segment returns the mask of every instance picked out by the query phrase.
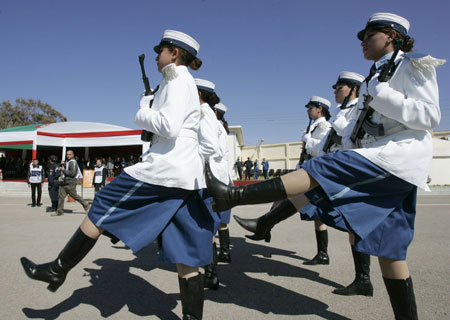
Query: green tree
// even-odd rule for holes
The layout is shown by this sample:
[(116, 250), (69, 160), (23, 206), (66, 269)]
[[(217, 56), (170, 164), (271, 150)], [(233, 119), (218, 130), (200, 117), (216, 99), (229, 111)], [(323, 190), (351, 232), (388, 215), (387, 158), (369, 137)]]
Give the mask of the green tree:
[(17, 98), (14, 105), (9, 101), (3, 101), (0, 105), (0, 129), (5, 129), (11, 127), (35, 124), (44, 124), (67, 121), (67, 118), (48, 104), (38, 100)]

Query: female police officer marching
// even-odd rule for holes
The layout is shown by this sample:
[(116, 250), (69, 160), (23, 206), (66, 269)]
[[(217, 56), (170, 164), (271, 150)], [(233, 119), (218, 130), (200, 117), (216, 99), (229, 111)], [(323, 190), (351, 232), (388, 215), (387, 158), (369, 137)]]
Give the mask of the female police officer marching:
[(37, 265), (25, 258), (21, 259), (24, 270), (30, 278), (49, 283), (48, 289), (55, 292), (63, 283), (69, 270), (81, 261), (94, 245), (104, 229), (119, 238), (135, 252), (141, 250), (158, 237), (160, 260), (176, 264), (178, 273), (183, 315), (183, 319), (201, 319), (203, 310), (203, 279), (197, 268), (210, 263), (212, 258), (211, 239), (213, 235), (214, 221), (206, 207), (199, 192), (204, 185), (203, 164), (199, 151), (198, 132), (200, 117), (200, 108), (197, 89), (194, 80), (188, 71), (187, 66), (195, 70), (201, 66), (201, 61), (196, 56), (200, 46), (197, 41), (188, 35), (178, 31), (166, 30), (159, 45), (154, 48), (159, 72), (163, 73), (163, 79), (153, 101), (152, 108), (149, 108), (151, 96), (146, 96), (141, 99), (141, 107), (135, 118), (136, 124), (153, 133), (152, 146), (142, 157), (143, 161), (129, 167), (97, 194), (88, 215), (56, 259), (49, 263)]
[[(301, 162), (323, 154), (322, 150), (323, 146), (322, 142), (327, 135), (331, 128), (331, 124), (327, 121), (331, 118), (329, 110), (331, 103), (327, 99), (317, 96), (312, 96), (305, 106), (310, 120), (310, 124), (304, 134), (302, 138), (304, 142), (304, 153), (302, 151)], [(276, 224), (286, 219), (294, 214), (298, 211), (294, 205), (288, 200), (275, 204), (271, 211), (258, 219), (244, 219), (234, 215), (235, 220), (244, 228), (255, 233), (258, 220), (264, 220), (271, 225), (270, 229)], [(306, 265), (329, 264), (329, 259), (327, 251), (328, 243), (328, 232), (325, 224), (318, 219), (314, 219), (317, 248), (317, 253), (314, 258), (305, 262)], [(263, 234), (257, 234), (249, 236), (250, 239), (257, 240), (265, 239), (270, 242), (270, 231)]]
[[(348, 126), (357, 109), (358, 96), (360, 87), (365, 77), (357, 73), (345, 71), (340, 73), (336, 82), (333, 86), (336, 101), (338, 105), (334, 111), (332, 127), (326, 136), (321, 140), (318, 150), (319, 155), (323, 155), (329, 152), (334, 152), (344, 149), (342, 142), (350, 138), (349, 133)], [(351, 246), (355, 269), (355, 280), (347, 287), (335, 289), (333, 293), (341, 295), (358, 295), (373, 296), (373, 287), (370, 280), (370, 255), (355, 251), (353, 246)], [(285, 219), (298, 212), (291, 200), (287, 199), (280, 202), (262, 217), (255, 219), (244, 219), (235, 217), (242, 227), (251, 232), (256, 232), (257, 224), (259, 219), (266, 220), (272, 217), (278, 218), (277, 220), (273, 220), (270, 229), (277, 223), (281, 222), (281, 218)], [(320, 213), (320, 209), (310, 203), (300, 210), (302, 220), (314, 220), (317, 225), (324, 225), (319, 221)], [(251, 238), (255, 240), (260, 240), (266, 235), (262, 234), (252, 234)], [(322, 240), (322, 246), (326, 249), (326, 242)], [(319, 230), (318, 240), (320, 240), (320, 232)], [(280, 214), (281, 209), (285, 214)]]
[[(408, 53), (413, 47), (413, 41), (408, 34), (410, 24), (405, 18), (389, 13), (376, 13), (370, 17), (364, 29), (357, 34), (362, 43), (363, 54), (366, 59), (374, 61), (370, 74), (361, 88), (360, 97), (365, 96), (358, 104), (360, 111), (352, 135), (357, 148), (347, 151), (341, 151), (314, 158), (302, 165), (302, 169), (274, 179), (245, 187), (233, 188), (221, 184), (215, 179), (206, 165), (206, 183), (214, 198), (216, 210), (224, 210), (236, 205), (262, 203), (295, 197), (298, 210), (310, 201), (322, 210), (320, 219), (328, 225), (350, 232), (355, 251), (377, 256), (396, 319), (417, 319), (417, 310), (412, 282), (406, 261), (406, 251), (413, 237), (417, 187), (428, 190), (427, 179), (432, 157), (432, 137), (428, 131), (436, 127), (440, 120), (439, 99), (435, 68), (446, 62), (429, 56)], [(258, 229), (267, 230), (264, 225), (258, 223)], [(373, 110), (362, 120), (366, 110)]]

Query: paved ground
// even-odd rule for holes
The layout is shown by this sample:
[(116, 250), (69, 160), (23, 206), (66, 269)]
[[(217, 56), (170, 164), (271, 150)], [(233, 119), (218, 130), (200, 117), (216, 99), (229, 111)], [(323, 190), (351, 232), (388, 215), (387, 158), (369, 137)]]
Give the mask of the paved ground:
[[(44, 283), (32, 281), (25, 276), (18, 261), (23, 255), (39, 263), (46, 262), (54, 258), (84, 217), (81, 205), (74, 203), (66, 203), (67, 213), (61, 217), (50, 217), (44, 207), (32, 208), (28, 205), (29, 197), (0, 194), (0, 279), (2, 286), (0, 297), (0, 319), (24, 319), (28, 318), (47, 319), (177, 319), (181, 314), (177, 277), (174, 266), (158, 263), (154, 244), (135, 256), (121, 244), (113, 245), (103, 236), (89, 254), (69, 275), (64, 285), (55, 293), (48, 292)], [(329, 233), (331, 266), (306, 266), (301, 263), (315, 254), (315, 246), (313, 225), (292, 217), (274, 230), (271, 243), (249, 242), (243, 237), (244, 233), (233, 221), (231, 225), (233, 264), (219, 266), (221, 288), (216, 292), (206, 292), (204, 319), (392, 319), (393, 317), (376, 258), (372, 258), (372, 277), (375, 290), (373, 298), (361, 297), (342, 297), (330, 293), (334, 288), (349, 284), (353, 279), (353, 264), (346, 234), (331, 229)], [(414, 283), (420, 319), (450, 319), (450, 249), (450, 196), (420, 196), (419, 200), (415, 239), (410, 247), (408, 260)], [(267, 210), (267, 204), (234, 209), (232, 214), (255, 217)], [(43, 203), (48, 205), (50, 200), (46, 196)]]

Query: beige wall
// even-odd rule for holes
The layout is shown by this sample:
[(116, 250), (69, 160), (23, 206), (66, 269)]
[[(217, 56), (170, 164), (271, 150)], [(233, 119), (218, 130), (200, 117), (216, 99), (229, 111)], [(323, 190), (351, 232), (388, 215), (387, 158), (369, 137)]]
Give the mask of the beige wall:
[(246, 146), (241, 148), (241, 154), (243, 159), (246, 160), (248, 156), (253, 162), (257, 157), (260, 163), (264, 157), (269, 161), (270, 169), (295, 169), (296, 165), (298, 162), (301, 150), (302, 142), (289, 142), (291, 143), (269, 144), (261, 145), (260, 147), (256, 146)]
[[(234, 180), (237, 176), (233, 166), (238, 156), (244, 161), (249, 157), (253, 162), (257, 157), (260, 163), (264, 157), (269, 161), (270, 169), (295, 169), (298, 162), (303, 143), (299, 141), (295, 142), (272, 144), (263, 144), (260, 146), (246, 146), (240, 145), (243, 141), (242, 127), (230, 127), (231, 131), (229, 138), (230, 145), (229, 166), (231, 175)], [(441, 131), (439, 132), (433, 132), (433, 158), (429, 176), (431, 179), (430, 185), (450, 185), (450, 141), (444, 139), (450, 139), (450, 131)]]
[[(241, 155), (245, 162), (248, 156), (253, 161), (258, 157), (260, 164), (263, 158), (265, 158), (269, 161), (270, 169), (295, 169), (299, 159), (302, 143), (303, 142), (291, 142), (289, 143), (285, 143), (261, 145), (259, 149), (259, 158), (258, 155), (258, 146), (249, 146), (241, 147)], [(434, 151), (430, 175), (431, 180), (430, 185), (450, 185), (450, 141), (434, 138), (433, 143)], [(234, 172), (232, 165), (230, 169)], [(231, 176), (235, 179), (235, 174)]]

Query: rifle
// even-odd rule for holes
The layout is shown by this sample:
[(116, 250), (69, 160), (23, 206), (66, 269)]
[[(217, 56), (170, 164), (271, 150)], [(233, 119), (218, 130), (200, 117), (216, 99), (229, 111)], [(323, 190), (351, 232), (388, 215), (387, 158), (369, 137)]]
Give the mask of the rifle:
[[(304, 142), (303, 147), (300, 156), (299, 160), (299, 164), (302, 164), (304, 161), (309, 160), (310, 160), (311, 156), (308, 154), (307, 154), (305, 146), (307, 144), (305, 143)], [(311, 124), (312, 123), (312, 119), (310, 119), (307, 128), (306, 133), (309, 133)]]
[[(368, 95), (364, 95), (364, 99), (363, 108), (356, 122), (351, 135), (350, 138), (356, 145), (359, 149), (361, 147), (360, 140), (364, 137), (365, 133), (374, 136), (384, 136), (384, 126), (381, 124), (374, 124), (369, 121), (374, 111), (369, 105), (373, 98), (372, 96)], [(397, 67), (395, 60), (401, 47), (403, 43), (403, 39), (395, 38), (393, 39), (395, 49), (393, 54), (388, 62), (382, 66), (382, 68), (378, 77), (378, 82), (385, 82), (389, 80), (393, 75)], [(364, 81), (368, 84), (370, 79), (369, 77)]]
[[(140, 56), (139, 54), (139, 61), (141, 69), (142, 77), (142, 79), (144, 83), (145, 91), (144, 95), (147, 96), (153, 94), (158, 90), (159, 86), (153, 91), (151, 90), (148, 77), (146, 75), (144, 65), (145, 54), (141, 54)], [(155, 133), (149, 132), (151, 131), (142, 130), (141, 135), (141, 140), (147, 142), (151, 142), (153, 134)], [(153, 100), (150, 103), (150, 108), (151, 108)]]
[[(330, 152), (330, 149), (333, 144), (342, 144), (342, 137), (338, 135), (334, 128), (331, 128), (325, 142), (322, 150), (327, 153)], [(346, 107), (356, 85), (352, 84), (349, 93), (345, 98), (343, 102), (339, 108), (342, 110), (346, 109)]]
[(139, 61), (141, 69), (142, 77), (143, 83), (144, 81), (145, 92), (145, 96), (151, 95), (152, 93), (149, 82), (148, 78), (146, 75), (144, 65), (145, 54), (141, 54), (140, 56), (139, 54)]

